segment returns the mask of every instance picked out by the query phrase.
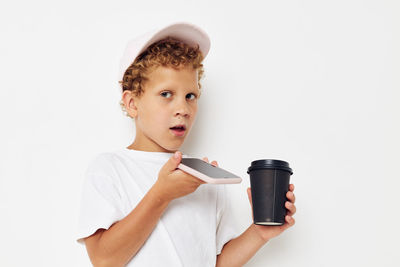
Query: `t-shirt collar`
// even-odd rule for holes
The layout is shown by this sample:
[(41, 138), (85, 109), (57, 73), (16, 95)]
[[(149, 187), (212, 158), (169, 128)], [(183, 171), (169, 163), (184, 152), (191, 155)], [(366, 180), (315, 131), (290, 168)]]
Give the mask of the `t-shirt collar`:
[[(155, 159), (166, 160), (170, 158), (174, 155), (174, 152), (157, 152), (145, 151), (137, 150), (126, 148), (124, 148), (123, 151), (128, 154), (135, 157), (136, 158), (140, 158), (153, 160)], [(182, 152), (182, 157), (186, 157), (188, 156), (183, 153)]]

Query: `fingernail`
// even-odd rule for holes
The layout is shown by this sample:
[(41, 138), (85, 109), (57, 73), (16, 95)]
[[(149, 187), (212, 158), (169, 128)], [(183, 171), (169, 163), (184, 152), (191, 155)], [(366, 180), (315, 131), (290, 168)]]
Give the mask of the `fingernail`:
[(178, 159), (179, 157), (179, 151), (176, 151), (174, 155), (175, 159)]

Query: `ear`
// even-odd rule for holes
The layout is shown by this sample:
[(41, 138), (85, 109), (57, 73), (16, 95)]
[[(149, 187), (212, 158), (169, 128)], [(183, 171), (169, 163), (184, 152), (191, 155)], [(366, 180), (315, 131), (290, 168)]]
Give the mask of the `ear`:
[(131, 118), (135, 118), (137, 115), (137, 111), (136, 100), (132, 92), (128, 90), (125, 90), (122, 94), (122, 102), (124, 103), (127, 113)]

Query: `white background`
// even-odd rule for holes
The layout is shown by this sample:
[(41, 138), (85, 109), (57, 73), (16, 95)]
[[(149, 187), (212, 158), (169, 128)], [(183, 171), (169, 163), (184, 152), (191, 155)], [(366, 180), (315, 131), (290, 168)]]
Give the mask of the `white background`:
[(206, 73), (202, 82), (203, 90), (196, 122), (182, 149), (186, 154), (217, 160), (220, 166), (242, 176), (243, 183), (229, 186), (238, 226), (244, 230), (251, 224), (251, 213), (246, 191), (249, 185), (247, 169), (252, 160), (266, 158), (287, 159), (294, 171), (291, 181), (295, 184), (297, 201), (296, 225), (260, 249), (246, 266), (399, 266), (399, 173), (400, 19), (400, 1), (363, 1), (349, 0), (327, 1), (186, 1), (2, 1), (0, 5), (0, 104), (1, 134), (0, 145), (0, 266), (90, 266), (86, 250), (75, 241), (75, 234), (83, 174), (89, 160), (98, 153), (128, 146), (134, 139), (134, 124), (119, 108), (120, 93), (117, 81), (118, 64), (127, 40), (155, 26), (182, 20), (200, 25), (212, 38), (211, 50), (204, 62)]

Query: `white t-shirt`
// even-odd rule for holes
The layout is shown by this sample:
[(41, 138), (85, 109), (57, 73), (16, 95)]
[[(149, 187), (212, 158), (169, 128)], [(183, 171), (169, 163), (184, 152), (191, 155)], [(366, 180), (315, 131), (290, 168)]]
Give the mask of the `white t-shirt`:
[[(223, 245), (240, 234), (236, 226), (226, 192), (225, 185), (201, 184), (194, 193), (172, 200), (168, 205), (150, 236), (137, 253), (126, 266), (141, 266), (146, 267), (157, 266), (186, 266), (195, 267), (216, 266), (216, 255), (220, 255)], [(82, 193), (77, 235), (76, 239), (80, 244), (84, 244), (83, 238), (90, 236), (100, 228), (108, 229), (111, 225), (127, 216), (136, 206), (158, 178), (158, 173), (163, 166), (174, 153), (138, 151), (125, 148), (117, 151), (101, 153), (92, 159), (86, 171)], [(185, 153), (182, 157), (188, 157)]]

